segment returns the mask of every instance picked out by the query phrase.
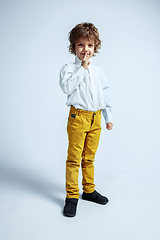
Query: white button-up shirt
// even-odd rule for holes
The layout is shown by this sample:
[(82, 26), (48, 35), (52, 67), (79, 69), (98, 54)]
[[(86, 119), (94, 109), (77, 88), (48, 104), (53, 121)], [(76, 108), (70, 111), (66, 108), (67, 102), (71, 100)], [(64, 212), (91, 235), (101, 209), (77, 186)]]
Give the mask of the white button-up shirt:
[(102, 114), (104, 117), (106, 124), (112, 122), (111, 109), (110, 92), (110, 88), (104, 73), (100, 68), (96, 66), (91, 63), (86, 70), (81, 65), (82, 62), (76, 55), (74, 63), (68, 63), (63, 66), (60, 71), (60, 79), (59, 83), (64, 93), (67, 94), (67, 100), (66, 105), (69, 106), (73, 105), (75, 108), (80, 109), (91, 111), (96, 111), (102, 109)]

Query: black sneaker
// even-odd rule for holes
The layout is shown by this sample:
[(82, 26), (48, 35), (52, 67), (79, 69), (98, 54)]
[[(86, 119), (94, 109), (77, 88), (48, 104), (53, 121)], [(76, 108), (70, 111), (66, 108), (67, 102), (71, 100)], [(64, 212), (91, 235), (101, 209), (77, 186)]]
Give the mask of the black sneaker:
[(107, 198), (104, 196), (103, 196), (95, 190), (93, 193), (87, 193), (83, 192), (82, 197), (83, 200), (91, 201), (96, 203), (104, 205), (108, 203), (109, 202), (108, 198)]
[(76, 214), (76, 210), (78, 202), (78, 199), (74, 198), (66, 198), (65, 203), (64, 209), (63, 212), (64, 216), (70, 217), (74, 217)]

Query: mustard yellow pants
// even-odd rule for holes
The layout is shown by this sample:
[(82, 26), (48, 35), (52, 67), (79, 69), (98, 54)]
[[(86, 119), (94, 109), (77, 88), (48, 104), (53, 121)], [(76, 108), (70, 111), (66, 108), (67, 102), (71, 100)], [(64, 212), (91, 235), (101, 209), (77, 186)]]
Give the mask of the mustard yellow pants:
[(79, 198), (78, 176), (79, 172), (80, 164), (81, 162), (83, 180), (82, 178), (83, 191), (86, 193), (92, 193), (95, 187), (94, 180), (94, 163), (95, 155), (99, 142), (100, 135), (101, 131), (101, 110), (93, 112), (77, 109), (71, 106), (69, 116), (67, 127), (68, 139), (69, 140), (68, 153), (66, 164), (66, 186), (67, 198)]

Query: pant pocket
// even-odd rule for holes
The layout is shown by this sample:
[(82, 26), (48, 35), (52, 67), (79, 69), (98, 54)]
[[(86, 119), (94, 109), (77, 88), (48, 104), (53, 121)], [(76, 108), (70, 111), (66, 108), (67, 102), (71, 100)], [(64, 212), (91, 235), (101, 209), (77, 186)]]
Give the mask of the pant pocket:
[(75, 120), (76, 118), (76, 114), (71, 114), (73, 113), (69, 114), (68, 120), (68, 124), (71, 126)]

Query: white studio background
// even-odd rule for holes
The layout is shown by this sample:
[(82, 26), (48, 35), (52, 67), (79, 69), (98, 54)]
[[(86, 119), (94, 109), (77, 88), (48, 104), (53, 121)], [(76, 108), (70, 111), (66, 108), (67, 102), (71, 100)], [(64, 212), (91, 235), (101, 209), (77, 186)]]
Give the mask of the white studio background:
[(104, 122), (102, 119), (102, 134), (97, 156), (104, 159), (104, 153), (107, 159), (104, 163), (108, 169), (141, 170), (155, 170), (160, 169), (159, 161), (160, 157), (159, 142), (160, 129), (158, 124), (160, 119), (159, 108), (160, 97), (158, 93), (160, 86), (160, 49), (159, 45), (160, 39), (160, 6), (158, 1), (81, 1), (81, 4), (77, 1), (14, 1), (1, 1), (1, 22), (1, 39), (0, 106), (0, 160), (1, 167), (53, 168), (60, 166), (66, 157), (67, 143), (66, 125), (68, 109), (65, 105), (66, 99), (59, 86), (59, 70), (66, 62), (74, 61), (74, 56), (68, 53), (68, 33), (76, 24), (84, 21), (93, 22), (99, 30), (102, 41), (102, 49), (93, 61), (105, 71), (111, 86), (113, 111), (114, 127), (112, 131), (105, 130)]
[[(113, 207), (109, 208), (104, 219), (95, 225), (95, 215), (91, 221), (92, 226), (101, 230), (102, 235), (107, 229), (109, 240), (123, 239), (124, 240), (157, 239), (159, 229), (158, 225), (153, 225), (149, 233), (148, 225), (154, 214), (154, 223), (159, 223), (158, 201), (153, 204), (144, 201), (148, 199), (148, 191), (152, 189), (152, 183), (159, 185), (157, 175), (160, 168), (160, 129), (159, 125), (160, 119), (159, 107), (160, 99), (159, 91), (160, 85), (160, 2), (155, 0), (85, 0), (78, 1), (52, 0), (29, 0), (25, 1), (15, 0), (0, 1), (0, 31), (1, 35), (0, 54), (0, 166), (1, 185), (3, 180), (3, 191), (7, 195), (1, 194), (0, 199), (2, 208), (0, 214), (3, 225), (1, 232), (2, 240), (39, 239), (52, 239), (50, 233), (54, 230), (53, 236), (63, 235), (63, 227), (72, 234), (69, 224), (58, 212), (56, 216), (57, 207), (54, 209), (57, 223), (53, 224), (50, 209), (46, 210), (46, 203), (40, 198), (30, 199), (26, 194), (22, 202), (19, 194), (14, 194), (18, 185), (24, 192), (28, 187), (32, 193), (45, 194), (49, 197), (52, 190), (61, 191), (61, 197), (54, 196), (54, 201), (62, 207), (64, 203), (64, 182), (65, 164), (68, 144), (66, 128), (69, 110), (65, 104), (66, 98), (59, 85), (59, 71), (66, 62), (74, 62), (74, 57), (68, 51), (68, 32), (77, 24), (85, 21), (94, 23), (99, 30), (102, 47), (99, 54), (93, 59), (93, 63), (103, 69), (111, 86), (114, 126), (112, 131), (106, 130), (102, 117), (102, 132), (99, 146), (96, 156), (95, 167), (95, 175), (100, 188), (105, 191), (105, 184), (101, 184), (103, 180), (107, 181), (108, 192), (113, 199), (119, 199), (121, 203), (124, 195), (128, 200), (128, 208), (116, 205), (116, 200), (112, 201)], [(130, 198), (140, 195), (143, 188), (144, 198), (139, 208), (144, 210), (138, 214), (133, 207), (134, 203), (138, 204), (138, 200), (131, 202)], [(132, 193), (129, 198), (124, 194), (130, 194), (131, 189), (127, 180), (130, 176), (132, 185), (137, 180)], [(72, 224), (74, 231), (78, 231), (78, 217)], [(87, 223), (91, 220), (84, 215), (80, 218)], [(13, 187), (11, 193), (7, 189), (7, 184)], [(103, 212), (97, 208), (96, 213), (103, 216)], [(119, 191), (118, 186), (119, 176), (122, 176)], [(92, 209), (88, 209), (84, 214), (88, 213), (93, 214)], [(145, 212), (149, 204), (150, 208), (146, 217)], [(8, 221), (11, 226), (9, 232), (7, 228)], [(107, 226), (103, 225), (108, 215)], [(49, 229), (44, 230), (45, 222)], [(135, 187), (141, 182), (139, 190)], [(53, 208), (53, 201), (48, 207)], [(139, 221), (141, 226), (134, 226)], [(31, 212), (32, 201), (35, 202)], [(158, 191), (155, 186), (154, 190), (158, 195)], [(126, 227), (121, 226), (124, 220)], [(95, 238), (88, 233), (87, 237)], [(130, 222), (127, 214), (131, 214)], [(19, 231), (19, 223), (23, 224)], [(79, 234), (76, 239), (81, 239)], [(83, 213), (81, 208), (79, 215)], [(22, 211), (26, 211), (24, 217)], [(154, 235), (152, 229), (156, 230)], [(120, 194), (120, 199), (116, 194)]]

